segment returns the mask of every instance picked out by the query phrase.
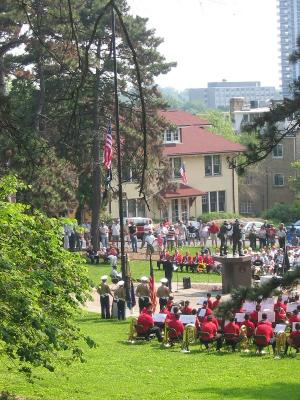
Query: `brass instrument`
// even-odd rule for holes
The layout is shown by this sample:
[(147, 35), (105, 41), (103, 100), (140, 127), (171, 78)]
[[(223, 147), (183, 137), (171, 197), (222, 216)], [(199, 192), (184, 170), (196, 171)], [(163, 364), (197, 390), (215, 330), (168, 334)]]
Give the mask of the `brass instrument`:
[(135, 343), (135, 340), (137, 335), (136, 331), (135, 326), (137, 323), (137, 319), (134, 317), (132, 317), (130, 323), (129, 332), (128, 343)]
[(187, 324), (185, 327), (183, 334), (182, 346), (181, 347), (181, 352), (186, 353), (190, 353), (189, 346), (189, 345), (195, 341), (196, 335), (196, 329), (194, 325), (192, 324)]
[(244, 325), (243, 324), (240, 328), (240, 332), (239, 333), (241, 340), (239, 344), (240, 345), (240, 349), (245, 352), (249, 352), (249, 345), (250, 345), (248, 336), (247, 335), (247, 327)]
[(276, 336), (276, 343), (275, 350), (276, 354), (275, 358), (278, 359), (279, 359), (282, 354), (284, 354), (286, 345), (286, 336), (285, 332), (278, 332)]

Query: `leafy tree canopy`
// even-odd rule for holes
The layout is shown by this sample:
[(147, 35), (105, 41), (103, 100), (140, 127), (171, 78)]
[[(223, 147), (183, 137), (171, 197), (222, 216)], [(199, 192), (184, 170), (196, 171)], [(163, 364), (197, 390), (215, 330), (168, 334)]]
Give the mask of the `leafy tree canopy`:
[(22, 204), (9, 202), (6, 197), (14, 193), (20, 185), (14, 176), (6, 176), (0, 179), (0, 356), (6, 356), (23, 371), (30, 374), (32, 366), (42, 366), (53, 372), (55, 362), (63, 359), (68, 362), (74, 359), (79, 359), (83, 361), (83, 353), (77, 342), (83, 339), (91, 346), (95, 345), (89, 337), (83, 336), (74, 322), (74, 318), (77, 314), (79, 306), (85, 303), (89, 296), (90, 286), (85, 267), (79, 262), (79, 257), (65, 250), (62, 245), (63, 227), (62, 221), (47, 217), (38, 211), (28, 215), (28, 207)]

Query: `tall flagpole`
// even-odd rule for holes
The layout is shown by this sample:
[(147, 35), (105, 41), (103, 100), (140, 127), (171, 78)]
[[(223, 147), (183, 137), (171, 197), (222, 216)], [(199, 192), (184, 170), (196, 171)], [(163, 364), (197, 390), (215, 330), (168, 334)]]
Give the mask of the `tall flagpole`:
[(115, 14), (114, 9), (112, 3), (112, 42), (113, 58), (114, 80), (114, 86), (115, 108), (115, 117), (116, 139), (117, 144), (118, 178), (118, 192), (119, 210), (120, 232), (121, 254), (121, 266), (122, 278), (126, 284), (126, 257), (125, 252), (124, 229), (123, 206), (122, 174), (121, 146), (120, 137), (120, 131), (119, 110), (118, 87), (117, 65), (116, 50), (115, 25)]

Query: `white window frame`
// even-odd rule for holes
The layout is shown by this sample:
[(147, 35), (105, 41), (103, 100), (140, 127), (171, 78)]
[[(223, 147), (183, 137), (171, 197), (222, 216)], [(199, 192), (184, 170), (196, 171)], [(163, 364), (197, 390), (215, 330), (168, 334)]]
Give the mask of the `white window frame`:
[[(221, 212), (226, 212), (227, 208), (226, 209), (227, 204), (226, 200), (227, 200), (226, 190), (213, 190), (211, 191), (206, 193), (206, 197), (202, 196), (202, 200), (201, 204), (203, 205), (203, 200), (203, 199), (207, 199), (205, 203), (204, 204), (207, 204), (208, 206), (208, 213), (211, 213), (211, 202), (210, 195), (211, 197), (211, 192), (216, 192), (217, 194), (216, 201), (217, 209), (213, 212), (223, 213)], [(224, 192), (225, 193), (224, 210), (220, 211), (219, 208), (219, 194), (220, 192)], [(203, 213), (203, 210), (202, 211)]]
[[(285, 177), (283, 173), (277, 173), (273, 174), (273, 186), (278, 187), (284, 187), (285, 185)], [(279, 185), (277, 183), (276, 185), (275, 178), (276, 176), (280, 176), (282, 177), (282, 181), (283, 183)]]
[[(222, 176), (222, 159), (220, 154), (213, 154), (211, 155), (204, 155), (204, 173), (206, 177)], [(219, 157), (220, 165), (220, 172), (216, 174), (214, 171), (214, 163), (213, 161), (214, 157)], [(211, 161), (211, 174), (206, 174), (206, 157), (210, 157)]]
[(253, 214), (254, 212), (254, 202), (251, 200), (244, 200), (246, 201), (241, 201), (240, 206), (240, 210), (239, 210), (241, 214)]
[[(182, 179), (180, 173), (180, 168), (182, 165), (182, 158), (180, 157), (170, 157), (169, 160), (171, 168), (171, 179), (173, 180), (177, 180)], [(174, 161), (175, 159), (179, 159), (180, 161), (180, 165), (177, 172), (178, 176), (175, 176), (175, 170)]]
[(176, 143), (180, 143), (180, 128), (178, 128), (174, 131), (168, 130), (164, 132), (162, 136), (163, 138), (163, 143), (165, 144)]
[[(275, 159), (283, 159), (283, 144), (281, 143), (279, 143), (273, 148), (272, 153), (272, 158)], [(277, 154), (278, 154), (278, 149), (281, 148), (281, 155), (275, 155), (274, 152), (275, 149), (277, 149)]]

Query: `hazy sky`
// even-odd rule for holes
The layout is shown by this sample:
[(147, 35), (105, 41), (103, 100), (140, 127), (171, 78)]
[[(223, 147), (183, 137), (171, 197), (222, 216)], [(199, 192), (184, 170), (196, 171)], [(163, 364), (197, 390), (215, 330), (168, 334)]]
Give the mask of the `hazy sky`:
[(132, 14), (149, 18), (148, 26), (156, 29), (157, 35), (164, 38), (164, 42), (159, 49), (166, 57), (168, 61), (177, 61), (177, 66), (167, 75), (161, 77), (156, 81), (162, 86), (172, 86), (178, 89), (182, 89), (190, 87), (205, 87), (208, 81), (218, 81), (225, 79), (233, 81), (258, 80), (264, 85), (279, 87), (279, 40), (277, 28), (277, 17), (276, 0), (128, 0)]

